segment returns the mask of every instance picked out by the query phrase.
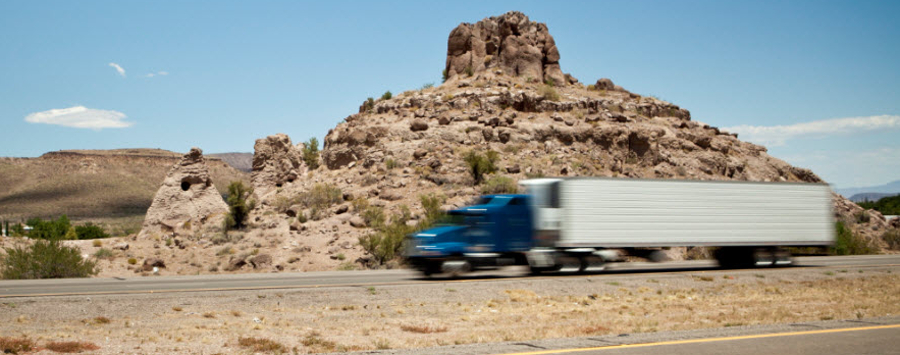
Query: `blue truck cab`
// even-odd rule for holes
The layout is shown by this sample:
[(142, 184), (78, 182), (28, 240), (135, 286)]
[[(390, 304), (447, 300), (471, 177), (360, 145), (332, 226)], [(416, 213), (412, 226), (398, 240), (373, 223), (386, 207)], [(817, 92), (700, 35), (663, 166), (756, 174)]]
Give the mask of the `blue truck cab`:
[(454, 210), (448, 211), (446, 218), (434, 227), (411, 235), (408, 240), (405, 253), (408, 263), (428, 276), (438, 273), (461, 273), (478, 269), (488, 269), (517, 264), (527, 264), (523, 254), (533, 247), (533, 218), (529, 195), (519, 194), (501, 195), (484, 195), (473, 205)]

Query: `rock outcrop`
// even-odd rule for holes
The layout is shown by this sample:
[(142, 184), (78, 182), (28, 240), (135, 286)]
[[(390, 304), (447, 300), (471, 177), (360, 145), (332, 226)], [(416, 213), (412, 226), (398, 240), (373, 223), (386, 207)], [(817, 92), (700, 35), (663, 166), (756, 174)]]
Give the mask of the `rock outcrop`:
[(542, 82), (551, 81), (558, 85), (564, 85), (570, 81), (562, 72), (559, 65), (560, 55), (554, 40), (545, 24), (530, 21), (523, 13), (513, 11), (500, 16), (483, 19), (475, 24), (463, 23), (456, 27), (449, 35), (446, 65), (446, 74), (449, 79), (458, 76), (471, 76), (476, 73), (494, 68), (501, 70), (503, 74), (527, 78)]
[(192, 148), (182, 159), (169, 170), (165, 179), (156, 194), (150, 207), (147, 212), (139, 238), (143, 238), (151, 236), (194, 236), (199, 232), (205, 231), (205, 227), (219, 227), (224, 216), (228, 212), (228, 207), (215, 187), (209, 174), (209, 170), (200, 148)]
[(290, 138), (285, 134), (278, 134), (255, 140), (254, 151), (251, 180), (256, 196), (263, 196), (287, 183), (292, 183), (306, 172), (307, 168), (302, 157), (303, 144), (293, 145)]

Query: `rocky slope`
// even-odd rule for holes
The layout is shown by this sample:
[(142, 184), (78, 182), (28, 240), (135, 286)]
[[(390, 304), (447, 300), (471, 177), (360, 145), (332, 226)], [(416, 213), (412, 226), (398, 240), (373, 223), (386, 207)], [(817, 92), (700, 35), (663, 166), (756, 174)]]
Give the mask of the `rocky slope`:
[[(255, 145), (251, 180), (256, 208), (250, 213), (250, 229), (201, 235), (188, 233), (123, 240), (132, 245), (117, 253), (124, 257), (103, 261), (103, 276), (147, 272), (153, 268), (126, 263), (127, 258), (151, 260), (163, 275), (224, 272), (299, 271), (346, 269), (372, 266), (372, 260), (358, 244), (358, 238), (374, 231), (363, 219), (366, 206), (380, 208), (389, 221), (393, 216), (409, 215), (411, 225), (425, 217), (420, 196), (441, 196), (444, 209), (467, 204), (501, 176), (514, 180), (543, 176), (602, 176), (606, 177), (823, 183), (814, 173), (768, 155), (765, 147), (739, 140), (736, 135), (694, 120), (688, 110), (662, 100), (632, 93), (603, 77), (586, 86), (559, 69), (559, 53), (546, 25), (529, 21), (522, 13), (512, 12), (471, 24), (462, 24), (449, 34), (445, 83), (437, 87), (405, 92), (389, 99), (363, 101), (358, 113), (347, 117), (326, 135), (317, 166), (309, 166), (304, 159), (302, 144), (294, 145), (289, 136), (281, 134), (259, 139)], [(881, 235), (897, 229), (876, 213), (866, 211), (835, 194), (835, 215), (874, 248), (888, 248)], [(463, 157), (469, 152), (497, 151), (499, 170), (482, 185), (475, 185)], [(84, 242), (73, 242), (91, 254), (99, 248)], [(678, 250), (673, 257), (688, 257), (686, 250)]]

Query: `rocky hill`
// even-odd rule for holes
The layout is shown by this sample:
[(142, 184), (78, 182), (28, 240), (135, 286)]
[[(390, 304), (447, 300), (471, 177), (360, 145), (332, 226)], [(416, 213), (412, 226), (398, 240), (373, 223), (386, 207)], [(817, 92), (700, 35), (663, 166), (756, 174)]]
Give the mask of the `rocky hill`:
[[(65, 213), (74, 220), (90, 220), (109, 224), (114, 234), (136, 233), (157, 189), (170, 167), (180, 159), (182, 154), (158, 149), (118, 149), (114, 150), (66, 150), (47, 153), (37, 158), (0, 158), (0, 219), (9, 221), (24, 220), (31, 217), (54, 218)], [(229, 181), (240, 180), (249, 182), (249, 174), (236, 170), (219, 159), (210, 159), (211, 176), (224, 188)]]
[[(411, 226), (426, 217), (421, 196), (437, 197), (445, 209), (463, 205), (482, 193), (515, 188), (515, 180), (544, 176), (602, 176), (606, 177), (823, 183), (814, 173), (768, 155), (765, 147), (739, 140), (738, 136), (695, 120), (688, 110), (661, 100), (631, 92), (603, 77), (585, 85), (559, 68), (560, 54), (546, 25), (530, 21), (523, 13), (512, 12), (472, 24), (462, 23), (450, 33), (445, 71), (446, 81), (440, 86), (405, 92), (390, 98), (365, 100), (356, 112), (327, 133), (319, 160), (309, 160), (302, 144), (295, 145), (287, 135), (280, 134), (256, 140), (251, 179), (255, 207), (250, 214), (248, 230), (201, 234), (186, 228), (176, 228), (125, 240), (132, 245), (120, 254), (150, 261), (165, 275), (225, 272), (304, 271), (373, 267), (373, 259), (359, 246), (359, 237), (373, 233), (372, 221), (401, 219)], [(878, 212), (868, 211), (835, 194), (835, 216), (874, 248), (888, 249), (881, 236), (893, 228)], [(468, 154), (486, 155), (496, 152), (499, 170), (477, 185), (465, 161)], [(147, 272), (148, 268), (127, 264), (123, 258), (104, 261), (102, 276)], [(82, 241), (76, 242), (89, 254), (98, 249)], [(216, 175), (216, 160), (210, 160), (212, 180), (221, 181)], [(153, 184), (157, 188), (163, 179), (163, 168)], [(681, 249), (672, 256), (684, 258), (687, 251)]]
[(221, 160), (235, 168), (241, 171), (248, 173), (252, 171), (252, 165), (253, 153), (246, 153), (232, 152), (230, 153), (220, 153), (208, 154), (205, 156), (212, 158), (217, 158)]

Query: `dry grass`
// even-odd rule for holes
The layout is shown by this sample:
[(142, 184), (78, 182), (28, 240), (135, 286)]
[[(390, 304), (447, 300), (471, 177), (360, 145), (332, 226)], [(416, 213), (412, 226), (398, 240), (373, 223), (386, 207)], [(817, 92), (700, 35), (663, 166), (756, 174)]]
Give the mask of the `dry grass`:
[(442, 326), (422, 325), (401, 325), (400, 327), (402, 331), (424, 334), (438, 333), (442, 333), (447, 331), (447, 327)]
[(265, 352), (282, 353), (287, 351), (287, 348), (282, 344), (272, 340), (264, 338), (250, 337), (240, 337), (238, 340), (238, 344), (242, 347), (246, 348), (251, 349), (255, 352)]
[[(17, 319), (44, 310), (47, 304), (21, 304), (13, 308), (0, 304), (0, 334), (52, 334), (60, 338), (121, 344), (124, 349), (139, 346), (149, 353), (192, 353), (289, 352), (310, 353), (361, 350), (417, 348), (461, 344), (681, 330), (874, 317), (900, 313), (900, 275), (886, 270), (834, 270), (833, 275), (824, 275), (822, 270), (786, 270), (764, 274), (760, 271), (731, 271), (659, 276), (655, 278), (610, 278), (606, 275), (569, 278), (529, 279), (512, 283), (463, 283), (448, 289), (446, 285), (380, 286), (375, 294), (328, 289), (225, 295), (211, 299), (206, 296), (162, 296), (164, 301), (110, 299), (106, 312), (129, 312), (125, 327), (84, 327), (71, 331), (72, 320), (63, 316)], [(204, 319), (204, 310), (193, 316), (180, 316), (169, 302), (188, 302), (201, 309), (216, 309), (217, 319)], [(54, 304), (61, 314), (81, 314), (82, 304)], [(157, 304), (135, 311), (135, 304)], [(234, 344), (240, 336), (245, 339), (240, 347)], [(275, 345), (268, 344), (265, 339), (278, 341)]]
[(64, 342), (50, 342), (44, 345), (44, 349), (45, 348), (54, 352), (63, 353), (80, 353), (86, 351), (91, 351), (100, 349), (100, 347), (93, 343), (88, 342), (66, 341)]
[(28, 352), (34, 349), (35, 345), (34, 341), (31, 340), (25, 337), (20, 338), (4, 337), (0, 337), (0, 353), (7, 354), (19, 354), (23, 353)]

